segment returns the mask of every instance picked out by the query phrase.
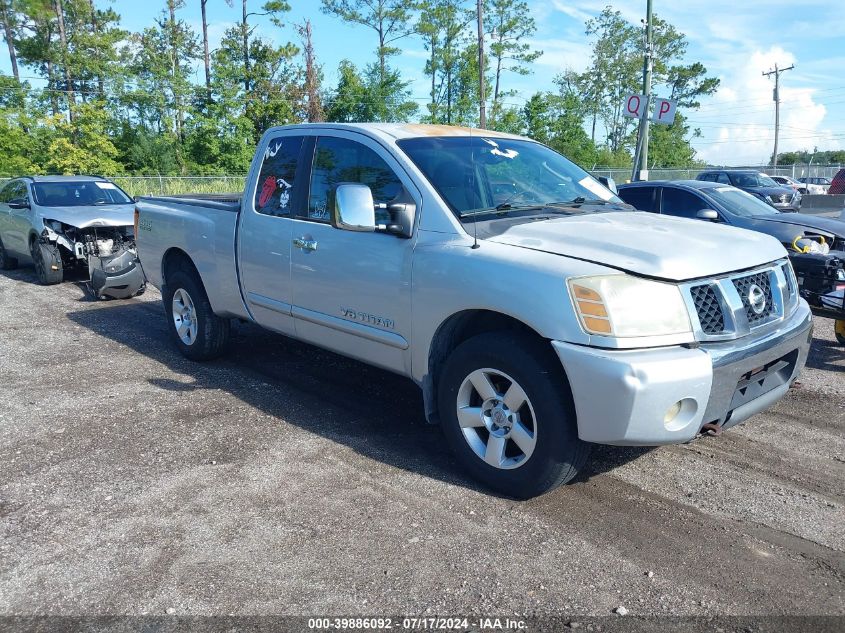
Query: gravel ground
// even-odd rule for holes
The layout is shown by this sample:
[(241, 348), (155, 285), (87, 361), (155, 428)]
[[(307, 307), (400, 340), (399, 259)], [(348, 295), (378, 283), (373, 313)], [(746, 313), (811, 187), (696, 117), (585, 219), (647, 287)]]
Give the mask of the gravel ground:
[(704, 438), (689, 445), (654, 449), (597, 448), (586, 472), (571, 484), (527, 503), (492, 496), (467, 479), (447, 452), (438, 429), (424, 424), (418, 390), (404, 379), (248, 326), (238, 326), (233, 352), (220, 361), (198, 365), (182, 358), (167, 338), (158, 292), (127, 301), (90, 301), (79, 284), (37, 287), (31, 268), (0, 274), (0, 615), (207, 614), (543, 614), (572, 616), (609, 615), (622, 605), (632, 615), (845, 615), (845, 349), (835, 344), (831, 320), (816, 319), (816, 338), (801, 384), (771, 410), (716, 438)]

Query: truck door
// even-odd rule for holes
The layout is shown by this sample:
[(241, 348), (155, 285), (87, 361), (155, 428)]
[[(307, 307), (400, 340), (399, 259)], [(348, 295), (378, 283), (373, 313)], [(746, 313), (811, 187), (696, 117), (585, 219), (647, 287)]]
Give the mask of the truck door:
[[(370, 187), (376, 204), (387, 203), (401, 195), (411, 195), (419, 206), (419, 194), (408, 176), (391, 155), (373, 140), (356, 133), (339, 131), (317, 138), (314, 150), (307, 207), (304, 214), (293, 220), (292, 278), (293, 288), (293, 313), (298, 337), (311, 342), (401, 373), (407, 373), (405, 350), (410, 339), (411, 265), (413, 240), (385, 233), (353, 232), (334, 228), (329, 221), (337, 185), (341, 183), (363, 183)], [(387, 211), (378, 211), (376, 217), (377, 223), (388, 223)]]
[(307, 163), (298, 162), (306, 144), (302, 135), (281, 132), (265, 141), (263, 148), (263, 158), (256, 177), (250, 178), (242, 209), (238, 237), (238, 253), (241, 281), (247, 306), (256, 322), (265, 327), (286, 334), (294, 334), (291, 312), (290, 260), (291, 242), (291, 219), (296, 212), (304, 211), (307, 182), (300, 181), (307, 176)]

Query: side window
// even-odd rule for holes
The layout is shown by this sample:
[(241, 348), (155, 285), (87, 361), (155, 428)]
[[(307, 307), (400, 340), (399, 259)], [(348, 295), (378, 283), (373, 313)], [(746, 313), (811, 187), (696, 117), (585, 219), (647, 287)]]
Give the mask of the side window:
[(732, 183), (726, 173), (719, 173), (715, 179), (715, 181), (723, 184), (727, 184), (729, 185)]
[(283, 136), (270, 140), (266, 150), (259, 174), (254, 203), (255, 210), (261, 214), (276, 216), (284, 216), (291, 215), (292, 194), (295, 181), (297, 164), (304, 137), (298, 136)]
[[(342, 183), (361, 183), (370, 187), (375, 203), (387, 203), (397, 197), (402, 190), (402, 183), (391, 168), (373, 150), (355, 141), (334, 137), (320, 137), (317, 141), (315, 150), (308, 203), (307, 219), (328, 222), (334, 205), (336, 187)], [(376, 223), (386, 223), (390, 221), (389, 213), (385, 210), (376, 210)]]
[(16, 182), (12, 182), (5, 185), (0, 192), (0, 203), (7, 203), (14, 198), (13, 194), (17, 184)]
[(700, 180), (705, 181), (711, 181), (715, 180), (715, 174), (710, 173), (706, 173), (701, 175)]
[(639, 187), (627, 187), (620, 190), (620, 197), (627, 203), (642, 211), (657, 212), (657, 206), (655, 200), (655, 195), (656, 187), (641, 186)]
[(698, 211), (707, 208), (706, 202), (698, 196), (690, 192), (672, 187), (667, 187), (663, 189), (662, 204), (663, 214), (688, 218), (696, 218)]

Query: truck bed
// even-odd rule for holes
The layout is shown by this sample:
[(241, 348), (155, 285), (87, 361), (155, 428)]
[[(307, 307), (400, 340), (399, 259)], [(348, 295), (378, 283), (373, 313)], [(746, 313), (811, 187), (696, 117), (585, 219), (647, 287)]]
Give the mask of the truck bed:
[[(214, 193), (210, 194), (196, 193), (189, 193), (185, 194), (176, 194), (168, 196), (137, 196), (136, 201), (164, 203), (165, 205), (168, 201), (182, 204), (193, 205), (202, 207), (207, 205), (212, 208), (237, 212), (239, 211), (242, 197), (242, 193)], [(208, 203), (218, 203), (213, 205)]]
[(148, 281), (160, 289), (167, 282), (163, 277), (163, 265), (166, 259), (180, 252), (187, 255), (200, 274), (205, 284), (205, 289), (214, 310), (218, 314), (236, 318), (245, 318), (247, 314), (242, 300), (238, 278), (235, 245), (241, 201), (237, 194), (190, 194), (164, 197), (139, 197), (136, 202), (138, 217), (137, 247)]

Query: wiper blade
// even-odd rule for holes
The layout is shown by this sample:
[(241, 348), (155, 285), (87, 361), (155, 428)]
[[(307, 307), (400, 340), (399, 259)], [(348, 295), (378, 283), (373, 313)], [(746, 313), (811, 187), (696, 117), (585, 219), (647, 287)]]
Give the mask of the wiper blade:
[(470, 217), (480, 215), (494, 213), (498, 213), (515, 210), (527, 210), (542, 209), (546, 206), (534, 204), (528, 205), (513, 205), (510, 203), (502, 203), (496, 206), (458, 213), (460, 218)]
[(555, 202), (545, 203), (549, 206), (554, 205), (583, 204), (597, 205), (616, 204), (609, 201), (600, 199), (588, 199), (582, 196), (580, 196), (568, 201)]

